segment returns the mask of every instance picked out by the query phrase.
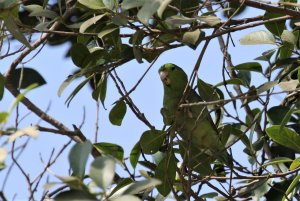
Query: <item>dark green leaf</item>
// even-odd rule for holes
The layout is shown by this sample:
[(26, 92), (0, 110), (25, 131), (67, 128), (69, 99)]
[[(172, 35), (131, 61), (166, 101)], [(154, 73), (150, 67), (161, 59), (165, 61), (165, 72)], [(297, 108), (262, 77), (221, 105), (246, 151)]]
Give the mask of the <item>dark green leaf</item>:
[(130, 162), (133, 168), (135, 169), (138, 162), (138, 160), (140, 156), (141, 152), (141, 148), (139, 143), (138, 141), (132, 149), (130, 153)]
[(4, 77), (0, 72), (0, 102), (2, 100), (4, 93), (5, 85), (5, 81)]
[(8, 12), (4, 19), (4, 24), (9, 32), (19, 41), (25, 45), (29, 48), (31, 48), (31, 46), (30, 44), (25, 37), (21, 32), (18, 27), (15, 21), (13, 14), (8, 11)]
[(155, 171), (157, 166), (155, 166), (157, 165), (148, 161), (138, 161), (139, 164), (153, 171)]
[(101, 77), (98, 82), (96, 87), (92, 93), (92, 96), (94, 100), (98, 101), (99, 98), (101, 102), (104, 108), (105, 108), (104, 102), (106, 97), (107, 87), (107, 82), (108, 76), (105, 74), (101, 74)]
[[(258, 114), (262, 111), (258, 108), (256, 108), (252, 110), (253, 117), (254, 116), (258, 115)], [(252, 123), (249, 117), (247, 115), (246, 117), (246, 124), (250, 125)], [(261, 113), (260, 115), (256, 121), (258, 124), (261, 120)]]
[(165, 138), (166, 134), (164, 131), (158, 130), (147, 130), (149, 131), (145, 131), (142, 135), (139, 142), (143, 152), (146, 154), (153, 154), (157, 152), (161, 147)]
[(219, 97), (216, 89), (212, 87), (213, 86), (205, 82), (199, 78), (198, 77), (197, 83), (198, 91), (200, 95), (200, 96), (203, 100), (208, 102), (210, 101), (214, 101), (219, 100)]
[(291, 178), (278, 182), (274, 182), (274, 183), (270, 191), (265, 195), (268, 201), (282, 201), (282, 198), (285, 197), (284, 193), (292, 181), (292, 179)]
[(243, 82), (244, 86), (250, 86), (251, 82), (251, 72), (242, 70), (241, 70), (239, 71), (238, 72), (237, 77)]
[(68, 190), (70, 191), (65, 191), (61, 192), (54, 197), (54, 201), (67, 201), (65, 200), (72, 201), (80, 201), (78, 200), (85, 201), (97, 201), (97, 199), (93, 195), (88, 192), (79, 190)]
[(275, 125), (266, 129), (266, 132), (269, 137), (276, 142), (284, 146), (292, 149), (297, 152), (300, 152), (300, 136), (295, 132), (290, 129), (285, 127), (281, 127), (280, 125)]
[[(270, 123), (274, 125), (281, 125), (282, 121), (287, 113), (289, 112), (289, 108), (284, 106), (275, 106), (271, 108), (267, 111), (267, 116)], [(278, 115), (279, 114), (281, 115)]]
[(246, 62), (248, 63), (243, 63), (235, 66), (234, 68), (237, 70), (241, 70), (250, 71), (260, 72), (261, 74), (262, 70), (262, 67), (260, 63), (256, 62)]
[(20, 89), (24, 89), (33, 84), (37, 84), (39, 86), (46, 84), (46, 82), (39, 72), (31, 68), (17, 68), (13, 73), (11, 77), (11, 82), (14, 86), (18, 88), (20, 85)]
[[(275, 35), (280, 36), (285, 28), (285, 22), (287, 21), (283, 20), (282, 21), (270, 23), (266, 23), (264, 24), (267, 29), (272, 33)], [(284, 16), (284, 14), (276, 13), (266, 12), (264, 15), (263, 19), (266, 20), (267, 20), (280, 17)]]
[[(285, 195), (289, 195), (293, 190), (297, 188), (297, 186), (299, 183), (300, 178), (300, 174), (296, 175), (296, 176), (293, 180), (288, 188), (285, 193)], [(286, 199), (284, 198), (281, 200), (285, 201)]]
[(270, 49), (272, 50), (269, 50), (265, 52), (262, 53), (262, 56), (260, 56), (256, 58), (255, 59), (255, 60), (270, 61), (270, 60), (272, 56), (276, 50), (274, 49)]
[(106, 155), (110, 155), (115, 158), (121, 162), (123, 161), (124, 157), (124, 151), (122, 147), (116, 144), (109, 143), (103, 142), (99, 143), (95, 143), (94, 146), (100, 153)]
[(226, 82), (221, 82), (215, 85), (215, 87), (221, 86), (224, 85), (242, 85), (246, 86), (242, 81), (241, 79), (237, 78), (233, 78), (231, 79), (224, 81)]
[(158, 165), (155, 172), (155, 178), (157, 178), (161, 180), (162, 182), (162, 184), (158, 186), (157, 187), (157, 191), (158, 189), (159, 193), (166, 197), (171, 191), (171, 188), (175, 180), (176, 172), (176, 160), (174, 154), (167, 154), (165, 157)]
[(126, 113), (127, 108), (125, 102), (122, 100), (118, 100), (120, 101), (117, 101), (115, 105), (112, 109), (109, 114), (109, 118), (110, 122), (114, 125), (120, 126), (122, 123), (124, 117)]
[(115, 173), (115, 162), (113, 158), (105, 156), (103, 156), (96, 158), (92, 163), (90, 169), (90, 174), (89, 172), (90, 177), (96, 184), (98, 186), (104, 190), (105, 189), (110, 185), (112, 184)]
[(73, 63), (77, 66), (81, 68), (86, 67), (84, 66), (85, 60), (90, 54), (90, 53), (87, 47), (84, 45), (80, 43), (77, 43), (73, 45), (70, 51), (71, 56)]
[(92, 75), (90, 76), (80, 83), (73, 91), (66, 100), (65, 102), (67, 105), (68, 107), (69, 105), (73, 99), (77, 94), (89, 81), (92, 77)]
[(85, 174), (85, 168), (87, 161), (92, 149), (92, 145), (90, 141), (87, 141), (83, 143), (76, 143), (72, 148), (70, 151), (69, 156), (69, 160), (70, 166), (73, 171), (73, 175), (76, 176), (80, 177), (78, 178), (83, 178)]

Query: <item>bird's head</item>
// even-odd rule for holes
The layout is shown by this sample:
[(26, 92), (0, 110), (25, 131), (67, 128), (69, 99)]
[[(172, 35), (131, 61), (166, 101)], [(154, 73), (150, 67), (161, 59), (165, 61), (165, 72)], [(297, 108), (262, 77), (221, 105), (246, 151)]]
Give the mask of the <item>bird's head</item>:
[(174, 64), (168, 63), (166, 64), (165, 64), (159, 68), (159, 72), (160, 78), (165, 86), (170, 87), (175, 86), (173, 87), (180, 86), (184, 86), (187, 84), (188, 80), (186, 73), (181, 68)]

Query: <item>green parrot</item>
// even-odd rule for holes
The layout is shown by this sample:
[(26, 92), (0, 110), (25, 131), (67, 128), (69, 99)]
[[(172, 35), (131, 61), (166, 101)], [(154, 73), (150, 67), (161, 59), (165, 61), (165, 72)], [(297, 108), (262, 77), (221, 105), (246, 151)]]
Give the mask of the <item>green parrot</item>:
[[(188, 78), (185, 72), (178, 66), (169, 63), (160, 67), (159, 72), (164, 88), (163, 108), (161, 110), (165, 125), (171, 125), (180, 136), (182, 139), (181, 143), (185, 151), (190, 147), (192, 155), (192, 164), (193, 168), (198, 169), (199, 172), (205, 174), (210, 174), (211, 172), (210, 164), (214, 162), (216, 159), (224, 163), (228, 163), (228, 154), (218, 135), (218, 131), (208, 111), (207, 107), (203, 106), (196, 106), (181, 108), (179, 106), (181, 100), (185, 89), (188, 83)], [(198, 102), (202, 100), (198, 94), (191, 88), (189, 88), (189, 93), (184, 103), (191, 103)]]

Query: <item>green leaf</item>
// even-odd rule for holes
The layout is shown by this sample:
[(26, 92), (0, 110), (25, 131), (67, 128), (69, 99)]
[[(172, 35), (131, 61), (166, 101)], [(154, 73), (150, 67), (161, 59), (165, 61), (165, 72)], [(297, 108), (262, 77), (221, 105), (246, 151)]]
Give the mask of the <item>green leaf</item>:
[(269, 162), (262, 164), (262, 167), (265, 167), (271, 165), (282, 164), (288, 162), (292, 162), (293, 160), (289, 158), (285, 157), (277, 157), (275, 158), (274, 158), (270, 160), (269, 161)]
[(226, 82), (221, 82), (215, 85), (214, 87), (216, 87), (224, 85), (241, 85), (246, 86), (242, 81), (241, 79), (237, 78), (233, 78), (231, 79), (224, 81)]
[(293, 91), (298, 87), (299, 83), (298, 79), (296, 80), (290, 79), (292, 80), (287, 81), (283, 81), (278, 84), (278, 85), (282, 90), (283, 91)]
[(107, 13), (105, 13), (101, 15), (94, 16), (91, 18), (82, 23), (79, 30), (80, 33), (84, 33), (90, 26), (94, 25), (101, 19), (107, 15)]
[(174, 15), (174, 16), (169, 17), (164, 21), (171, 27), (175, 27), (187, 24), (191, 24), (191, 23), (196, 21), (196, 19), (194, 18), (190, 18), (183, 16)]
[(0, 112), (0, 124), (3, 124), (7, 122), (9, 115), (9, 113), (7, 112)]
[(130, 153), (130, 162), (133, 168), (135, 169), (138, 162), (138, 160), (140, 156), (141, 152), (141, 148), (139, 143), (138, 141), (132, 149)]
[(200, 95), (200, 96), (203, 100), (207, 102), (219, 100), (220, 99), (218, 95), (217, 90), (211, 85), (205, 82), (199, 78), (198, 77), (197, 84), (198, 91)]
[(142, 135), (139, 142), (143, 152), (146, 154), (153, 154), (157, 152), (161, 147), (165, 138), (166, 134), (164, 131), (158, 130), (147, 130), (149, 131), (145, 131)]
[(108, 25), (100, 31), (100, 32), (97, 36), (101, 39), (102, 39), (107, 35), (109, 35), (115, 33), (117, 31), (119, 31), (119, 26), (113, 24), (109, 24), (111, 25)]
[[(288, 188), (285, 193), (286, 196), (290, 196), (289, 195), (296, 187), (298, 183), (299, 185), (300, 175), (300, 174), (298, 174), (293, 180)], [(286, 201), (286, 197), (284, 196), (283, 195), (282, 201)]]
[(140, 63), (144, 62), (142, 60), (142, 51), (140, 47), (141, 42), (142, 43), (144, 36), (144, 31), (140, 30), (139, 30), (135, 32), (132, 37), (133, 51), (135, 57), (138, 62)]
[(277, 85), (278, 82), (274, 81), (271, 81), (267, 82), (263, 84), (258, 87), (257, 86), (256, 92), (257, 90), (257, 94), (260, 94), (271, 89), (272, 88)]
[(102, 0), (103, 3), (106, 7), (107, 8), (110, 10), (112, 10), (115, 6), (116, 1), (114, 0)]
[(1, 101), (4, 95), (5, 84), (5, 80), (3, 75), (0, 73), (0, 101)]
[(122, 195), (116, 198), (110, 199), (108, 200), (110, 201), (141, 201), (141, 199), (136, 196), (130, 195)]
[(33, 84), (37, 84), (37, 86), (41, 86), (45, 84), (46, 84), (46, 82), (39, 72), (31, 68), (16, 68), (11, 77), (11, 83), (17, 88), (24, 89), (28, 87)]
[[(298, 80), (299, 84), (300, 82), (300, 68), (298, 68), (297, 76)], [(1, 97), (0, 99), (1, 101)]]
[[(278, 22), (266, 23), (264, 24), (267, 29), (273, 34), (279, 36), (280, 36), (285, 28), (285, 24), (286, 20), (285, 20)], [(263, 20), (267, 20), (284, 16), (284, 14), (274, 13), (269, 12), (265, 12), (263, 19)]]
[(111, 197), (114, 193), (118, 192), (118, 190), (122, 189), (124, 187), (129, 185), (133, 183), (133, 180), (129, 178), (124, 178), (126, 179), (123, 179), (118, 183), (116, 187), (115, 186), (110, 194)]
[(145, 190), (149, 190), (149, 188), (153, 188), (158, 185), (162, 183), (159, 180), (155, 179), (147, 179), (149, 180), (145, 180), (136, 182), (127, 189), (125, 190), (123, 194), (130, 194), (132, 195), (140, 193), (140, 192)]
[(300, 157), (299, 157), (294, 160), (293, 161), (291, 164), (289, 168), (291, 170), (293, 170), (299, 167), (300, 165)]
[(102, 156), (95, 159), (92, 163), (90, 169), (90, 174), (89, 172), (90, 177), (96, 184), (98, 186), (104, 190), (106, 190), (106, 188), (112, 184), (114, 178), (115, 172), (115, 160), (110, 157), (106, 156)]
[(54, 201), (67, 201), (65, 200), (72, 201), (80, 201), (78, 200), (85, 201), (97, 201), (97, 199), (91, 194), (85, 191), (79, 190), (68, 190), (70, 191), (65, 191), (61, 192), (54, 197)]
[(70, 51), (70, 53), (73, 63), (77, 66), (81, 68), (86, 67), (84, 66), (85, 60), (90, 54), (90, 53), (87, 47), (84, 45), (80, 43), (75, 43), (72, 47)]
[(141, 7), (145, 2), (145, 0), (123, 0), (122, 3), (122, 9), (128, 10), (132, 8)]
[(235, 66), (234, 69), (238, 70), (242, 70), (249, 71), (260, 72), (261, 74), (262, 70), (262, 67), (260, 63), (256, 62), (246, 62), (248, 63), (243, 63)]
[(101, 102), (104, 108), (105, 108), (104, 102), (106, 97), (107, 87), (107, 82), (108, 76), (106, 74), (102, 74), (101, 77), (101, 79), (99, 80), (95, 89), (92, 93), (92, 96), (94, 100), (98, 101), (99, 98)]
[(217, 17), (212, 15), (207, 15), (209, 16), (203, 16), (197, 17), (197, 19), (204, 22), (210, 26), (214, 26), (220, 23), (221, 23), (221, 19)]
[(31, 48), (31, 46), (30, 44), (25, 37), (21, 32), (18, 27), (16, 23), (15, 19), (12, 13), (8, 11), (4, 18), (3, 17), (4, 23), (4, 24), (9, 32), (19, 41), (25, 45), (29, 48)]
[(124, 117), (126, 113), (127, 108), (125, 102), (122, 100), (118, 100), (120, 101), (117, 101), (115, 105), (112, 109), (109, 114), (109, 118), (110, 122), (114, 125), (120, 126), (122, 123)]
[(148, 24), (149, 19), (154, 15), (152, 14), (156, 13), (160, 6), (163, 0), (152, 0), (150, 1), (145, 1), (142, 8), (139, 11), (137, 15), (138, 18), (143, 24), (148, 25)]
[(282, 127), (279, 125), (275, 125), (266, 129), (266, 132), (269, 137), (276, 142), (284, 146), (292, 149), (297, 152), (300, 152), (300, 137), (297, 133), (290, 129), (285, 127), (280, 128)]
[(270, 49), (272, 50), (269, 50), (265, 52), (262, 53), (262, 56), (260, 56), (256, 58), (255, 59), (255, 60), (270, 61), (270, 60), (272, 56), (275, 52), (277, 50), (273, 49)]
[(294, 36), (293, 32), (286, 30), (284, 30), (281, 35), (281, 40), (291, 44), (294, 45), (295, 45), (297, 40), (296, 39), (295, 34)]
[(85, 168), (87, 161), (92, 149), (92, 145), (90, 141), (87, 141), (83, 143), (76, 143), (72, 148), (70, 151), (69, 156), (69, 160), (70, 166), (73, 172), (72, 176), (73, 175), (83, 179), (83, 178), (85, 174)]
[(265, 31), (261, 30), (263, 31), (255, 31), (244, 36), (240, 39), (240, 44), (243, 45), (248, 45), (265, 44), (276, 44), (276, 42), (275, 37), (269, 32)]
[(106, 8), (103, 2), (101, 1), (103, 0), (78, 0), (79, 3), (87, 7), (88, 8), (96, 10), (100, 10)]
[[(284, 118), (289, 111), (289, 107), (281, 106), (275, 106), (271, 108), (267, 111), (267, 117), (270, 123), (274, 125), (281, 125)], [(278, 115), (279, 114), (281, 115)]]
[(237, 75), (238, 79), (239, 79), (243, 82), (244, 86), (249, 87), (251, 83), (251, 72), (243, 70), (239, 70)]
[(122, 147), (116, 144), (110, 143), (102, 142), (100, 143), (95, 143), (94, 146), (100, 153), (106, 155), (110, 155), (121, 162), (123, 161), (124, 157), (124, 151)]
[(80, 83), (73, 91), (68, 97), (65, 102), (67, 105), (68, 107), (69, 105), (73, 99), (77, 94), (86, 84), (92, 77), (92, 75), (90, 76)]
[(163, 160), (159, 163), (155, 171), (155, 178), (157, 178), (161, 180), (162, 182), (162, 184), (158, 186), (157, 187), (157, 191), (158, 189), (159, 193), (166, 197), (171, 191), (171, 188), (175, 180), (176, 174), (176, 159), (174, 155), (175, 154), (167, 154)]
[(26, 88), (25, 88), (24, 92), (20, 94), (16, 97), (14, 101), (10, 107), (8, 113), (11, 114), (11, 113), (16, 106), (21, 102), (27, 93), (38, 86), (37, 84), (31, 84), (31, 85)]
[(201, 41), (203, 33), (202, 32), (200, 29), (195, 29), (197, 30), (185, 32), (183, 35), (182, 42), (188, 44), (189, 46), (190, 44), (192, 48), (195, 49)]

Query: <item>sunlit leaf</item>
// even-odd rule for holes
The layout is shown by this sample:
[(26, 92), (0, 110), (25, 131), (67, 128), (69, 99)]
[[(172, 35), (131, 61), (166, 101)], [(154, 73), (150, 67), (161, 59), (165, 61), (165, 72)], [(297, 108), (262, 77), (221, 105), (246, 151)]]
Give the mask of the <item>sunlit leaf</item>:
[(263, 31), (255, 31), (248, 34), (244, 36), (240, 39), (240, 44), (243, 45), (248, 45), (265, 44), (275, 44), (275, 37), (269, 32), (265, 31), (261, 30)]
[(89, 27), (96, 24), (97, 22), (98, 21), (103, 18), (103, 17), (107, 15), (106, 12), (105, 14), (94, 16), (91, 18), (82, 23), (79, 30), (80, 33), (84, 33)]
[(300, 137), (297, 133), (290, 129), (285, 127), (281, 127), (280, 125), (275, 125), (266, 129), (266, 132), (269, 137), (276, 142), (284, 146), (292, 149), (297, 152), (300, 152)]
[(300, 157), (299, 157), (294, 160), (293, 161), (291, 164), (289, 168), (291, 170), (293, 170), (299, 167), (300, 165)]
[(73, 172), (73, 175), (83, 178), (85, 173), (85, 169), (87, 161), (92, 149), (92, 145), (90, 141), (87, 141), (83, 143), (76, 143), (72, 148), (70, 151), (69, 156), (69, 160), (70, 166)]
[(101, 1), (103, 0), (79, 0), (77, 1), (88, 8), (96, 10), (100, 10), (106, 8), (103, 2)]
[(297, 80), (291, 80), (287, 81), (281, 82), (277, 85), (283, 90), (281, 91), (292, 91), (296, 89), (299, 83), (299, 81)]
[(9, 136), (8, 141), (8, 142), (12, 142), (16, 140), (16, 139), (21, 137), (22, 136), (26, 135), (33, 138), (37, 138), (39, 134), (38, 128), (35, 126), (32, 126), (25, 128), (17, 130), (17, 131)]
[(157, 179), (147, 179), (149, 180), (138, 181), (136, 182), (127, 189), (124, 193), (125, 194), (130, 194), (132, 195), (137, 194), (143, 191), (150, 189), (152, 189), (156, 186), (160, 184), (162, 184), (160, 183), (162, 182)]
[(92, 163), (90, 168), (90, 172), (89, 174), (91, 179), (100, 187), (104, 190), (109, 186), (111, 185), (115, 174), (115, 162), (111, 157), (103, 156), (95, 159)]

